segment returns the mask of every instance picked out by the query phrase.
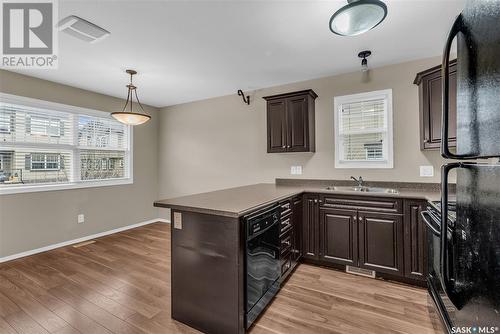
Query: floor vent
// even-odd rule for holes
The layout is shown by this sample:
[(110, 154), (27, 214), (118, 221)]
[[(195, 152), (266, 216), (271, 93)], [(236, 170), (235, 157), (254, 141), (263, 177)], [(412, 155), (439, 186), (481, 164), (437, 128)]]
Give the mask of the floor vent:
[(84, 242), (77, 244), (73, 245), (74, 248), (77, 248), (85, 246), (92, 244), (96, 242), (95, 240), (92, 240)]
[(374, 271), (356, 267), (350, 266), (346, 266), (346, 272), (349, 273), (362, 276), (373, 278), (375, 278), (376, 272)]

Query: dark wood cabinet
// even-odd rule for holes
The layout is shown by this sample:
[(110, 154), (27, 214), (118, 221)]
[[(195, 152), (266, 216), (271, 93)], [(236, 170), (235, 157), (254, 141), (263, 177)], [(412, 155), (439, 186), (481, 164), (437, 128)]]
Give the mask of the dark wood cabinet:
[(319, 196), (315, 195), (308, 195), (303, 195), (303, 207), (302, 236), (302, 250), (304, 259), (319, 260)]
[(420, 200), (406, 200), (404, 210), (404, 254), (405, 269), (404, 267), (405, 276), (412, 279), (425, 280), (427, 273), (427, 228), (420, 214), (425, 208), (427, 202)]
[[(417, 74), (413, 84), (419, 85), (419, 100), (420, 122), (420, 145), (422, 150), (432, 149), (436, 149), (440, 148), (441, 138), (442, 102), (442, 88), (441, 67), (440, 65)], [(450, 121), (449, 136), (449, 143), (451, 147), (456, 146), (456, 107), (457, 95), (456, 59), (450, 62), (450, 93), (449, 104), (450, 112), (449, 117)]]
[(323, 262), (358, 266), (358, 233), (357, 212), (352, 210), (343, 210), (326, 208), (320, 207), (320, 230), (319, 234), (320, 244), (320, 258)]
[(267, 152), (272, 153), (295, 152), (315, 152), (315, 99), (318, 95), (312, 90), (305, 90), (296, 92), (263, 97), (267, 102)]
[(303, 203), (301, 197), (297, 197), (292, 199), (292, 217), (294, 233), (293, 238), (293, 244), (292, 248), (293, 252), (292, 259), (293, 262), (298, 262), (302, 256), (302, 231), (303, 209), (302, 211)]
[(404, 271), (403, 264), (403, 221), (401, 215), (366, 212), (358, 212), (359, 228), (359, 266), (363, 268), (393, 274), (403, 275)]

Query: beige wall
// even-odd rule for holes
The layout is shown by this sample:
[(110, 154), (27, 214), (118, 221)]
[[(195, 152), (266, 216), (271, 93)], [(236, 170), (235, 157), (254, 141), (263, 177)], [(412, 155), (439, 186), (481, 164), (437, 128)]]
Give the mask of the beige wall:
[[(259, 182), (274, 182), (275, 177), (290, 177), (290, 165), (303, 165), (303, 178), (347, 179), (351, 175), (361, 175), (367, 180), (389, 180), (423, 182), (439, 182), (439, 168), (442, 162), (439, 152), (421, 152), (419, 146), (419, 125), (418, 90), (413, 81), (416, 73), (440, 63), (439, 57), (399, 64), (371, 70), (368, 79), (360, 72), (345, 74), (259, 90), (251, 94), (251, 106), (245, 105), (236, 93), (232, 95), (164, 108), (160, 112), (159, 139), (159, 169), (160, 197), (163, 198)], [(394, 169), (334, 169), (333, 117), (333, 97), (337, 96), (389, 88), (393, 89), (394, 147)], [(316, 153), (300, 153), (266, 154), (266, 105), (263, 96), (312, 88), (319, 96), (316, 101)], [(435, 165), (434, 178), (419, 177), (419, 165)]]
[[(153, 117), (149, 123), (134, 128), (134, 183), (130, 185), (55, 191), (9, 195), (0, 195), (0, 258), (13, 254), (137, 223), (158, 217), (158, 211), (151, 205), (158, 197), (158, 181), (157, 143), (158, 125), (157, 109), (148, 107), (148, 111)], [(6, 71), (0, 71), (0, 91), (6, 93), (110, 112), (119, 109), (123, 106), (123, 100)], [(85, 214), (85, 224), (76, 224), (77, 216), (81, 213)]]

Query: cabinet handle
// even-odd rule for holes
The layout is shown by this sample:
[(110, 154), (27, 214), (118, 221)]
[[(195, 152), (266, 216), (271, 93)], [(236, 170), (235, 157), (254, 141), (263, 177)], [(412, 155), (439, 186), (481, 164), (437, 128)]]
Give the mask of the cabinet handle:
[(282, 147), (283, 149), (287, 147), (285, 146), (284, 144)]
[(290, 148), (292, 146), (288, 145), (287, 144), (287, 148)]
[(316, 199), (314, 199), (314, 203), (318, 203), (318, 200)]

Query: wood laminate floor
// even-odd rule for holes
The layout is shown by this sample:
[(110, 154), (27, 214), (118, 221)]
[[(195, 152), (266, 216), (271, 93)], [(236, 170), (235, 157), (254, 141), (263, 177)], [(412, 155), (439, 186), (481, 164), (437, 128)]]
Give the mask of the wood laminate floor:
[[(0, 333), (56, 333), (60, 334), (79, 333), (97, 334), (102, 333), (199, 333), (194, 330), (170, 318), (170, 225), (157, 223), (101, 238), (92, 243), (78, 247), (70, 246), (9, 262), (0, 265)], [(436, 315), (429, 313), (426, 290), (362, 277), (303, 264), (299, 266), (265, 313), (251, 330), (251, 334), (340, 333), (442, 333), (432, 326), (439, 326)]]

